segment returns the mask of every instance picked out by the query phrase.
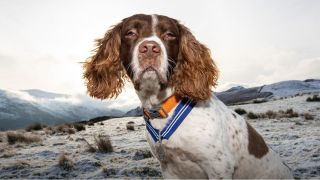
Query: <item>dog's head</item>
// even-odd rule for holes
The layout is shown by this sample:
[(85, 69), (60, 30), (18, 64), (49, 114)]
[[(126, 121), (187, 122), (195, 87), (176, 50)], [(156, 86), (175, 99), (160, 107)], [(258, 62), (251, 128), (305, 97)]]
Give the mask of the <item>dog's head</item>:
[(118, 24), (106, 32), (103, 38), (96, 40), (96, 47), (94, 55), (87, 60), (84, 65), (85, 72), (84, 77), (87, 81), (87, 88), (90, 95), (97, 98), (103, 99), (117, 96), (121, 91), (124, 84), (124, 80), (129, 77), (133, 83), (137, 92), (155, 93), (170, 87), (178, 95), (196, 100), (207, 100), (211, 95), (211, 88), (216, 85), (218, 75), (218, 71), (210, 55), (209, 49), (202, 44), (198, 42), (188, 29), (176, 20), (165, 16), (137, 14), (124, 19)]

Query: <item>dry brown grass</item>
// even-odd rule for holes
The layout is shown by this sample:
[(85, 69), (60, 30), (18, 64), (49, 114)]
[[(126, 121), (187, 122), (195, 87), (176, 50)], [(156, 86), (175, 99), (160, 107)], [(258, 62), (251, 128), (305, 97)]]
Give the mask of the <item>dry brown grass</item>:
[(269, 110), (267, 112), (263, 113), (256, 113), (250, 112), (247, 114), (247, 118), (250, 119), (255, 119), (262, 118), (260, 119), (267, 118), (271, 119), (282, 118), (292, 118), (299, 117), (299, 114), (296, 112), (291, 108), (289, 109), (285, 110), (287, 111), (280, 110), (277, 112)]
[(86, 129), (84, 124), (80, 123), (74, 123), (73, 126), (77, 131), (81, 131)]
[(113, 148), (112, 144), (110, 140), (110, 137), (106, 135), (99, 135), (94, 137), (95, 141), (96, 144), (99, 150), (99, 151), (107, 153), (112, 152), (113, 152)]
[(268, 110), (265, 114), (269, 119), (273, 119), (277, 117), (278, 117), (278, 113), (271, 110)]
[(7, 132), (7, 140), (10, 145), (17, 143), (17, 142), (29, 144), (34, 142), (38, 142), (41, 141), (40, 137), (33, 135), (29, 135), (21, 133), (13, 132)]
[(239, 108), (237, 108), (234, 110), (237, 114), (242, 115), (247, 113), (245, 109)]
[(84, 140), (87, 144), (88, 148), (87, 151), (93, 153), (97, 151), (98, 150), (85, 139)]
[(299, 115), (299, 114), (295, 112), (292, 108), (288, 109), (287, 109), (285, 113), (287, 116), (287, 117), (291, 118), (289, 117), (298, 117)]
[(314, 116), (308, 113), (304, 113), (303, 115), (306, 121), (307, 120), (314, 120)]
[(305, 100), (308, 102), (320, 102), (320, 97), (317, 95), (313, 95), (313, 97), (309, 97)]
[(26, 128), (26, 131), (30, 132), (31, 131), (36, 131), (41, 130), (45, 127), (47, 126), (40, 124), (42, 123), (35, 122), (37, 123), (34, 123), (30, 125)]
[(247, 115), (248, 118), (251, 119), (258, 119), (259, 117), (259, 115), (255, 113), (251, 112), (250, 111)]
[(73, 169), (74, 165), (73, 161), (70, 159), (64, 154), (62, 154), (59, 158), (58, 165), (63, 169), (67, 171), (69, 171)]
[(76, 130), (75, 130), (73, 125), (69, 124), (63, 124), (55, 126), (50, 126), (45, 129), (46, 134), (50, 134), (52, 135), (57, 133), (64, 134), (75, 134)]

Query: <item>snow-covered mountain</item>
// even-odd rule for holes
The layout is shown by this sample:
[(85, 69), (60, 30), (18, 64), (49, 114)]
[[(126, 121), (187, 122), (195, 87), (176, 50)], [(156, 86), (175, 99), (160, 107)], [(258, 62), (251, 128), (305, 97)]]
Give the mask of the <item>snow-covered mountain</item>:
[(35, 122), (40, 122), (46, 124), (53, 124), (85, 120), (100, 116), (121, 116), (123, 112), (113, 109), (108, 108), (108, 102), (93, 99), (85, 95), (77, 95), (73, 96), (42, 91), (40, 90), (33, 89), (31, 90), (14, 91), (6, 90), (0, 90), (0, 130), (22, 128)]
[(267, 85), (260, 86), (256, 87), (246, 88), (239, 86), (231, 88), (225, 91), (216, 93), (219, 99), (223, 101), (226, 105), (250, 101), (257, 99), (263, 99), (267, 100), (273, 98), (282, 98), (292, 96), (299, 94), (311, 93), (316, 92), (320, 92), (320, 80), (314, 79), (308, 79), (303, 81), (295, 80), (283, 81)]
[[(277, 98), (293, 96), (299, 94), (311, 93), (316, 92), (320, 92), (320, 80), (314, 79), (308, 79), (303, 81), (295, 80), (283, 81), (267, 85), (260, 86), (256, 87), (245, 88), (245, 87), (237, 84), (229, 89), (225, 91), (215, 93), (218, 98), (223, 102), (228, 105), (237, 104), (245, 102), (251, 102), (255, 100), (268, 100), (272, 98)], [(129, 116), (133, 117), (138, 116), (142, 116), (142, 108), (138, 107), (130, 110), (123, 116)]]

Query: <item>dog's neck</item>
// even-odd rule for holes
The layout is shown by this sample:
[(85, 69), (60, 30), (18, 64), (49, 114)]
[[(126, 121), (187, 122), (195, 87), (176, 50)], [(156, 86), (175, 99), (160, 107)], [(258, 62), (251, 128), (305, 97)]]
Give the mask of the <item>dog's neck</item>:
[(174, 92), (172, 88), (168, 87), (162, 90), (158, 90), (153, 91), (145, 90), (136, 91), (137, 94), (141, 102), (142, 106), (142, 108), (151, 109), (155, 109), (161, 106), (161, 103), (165, 101), (168, 98), (173, 95)]

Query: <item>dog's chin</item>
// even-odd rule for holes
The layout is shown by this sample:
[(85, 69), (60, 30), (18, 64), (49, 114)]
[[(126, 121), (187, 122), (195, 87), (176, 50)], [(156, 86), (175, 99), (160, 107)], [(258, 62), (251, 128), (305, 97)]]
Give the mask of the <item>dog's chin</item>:
[(159, 91), (164, 89), (167, 85), (167, 82), (161, 76), (158, 71), (153, 68), (148, 68), (141, 73), (136, 81), (134, 81), (134, 86), (137, 91), (139, 91), (154, 92), (154, 93), (159, 92)]

